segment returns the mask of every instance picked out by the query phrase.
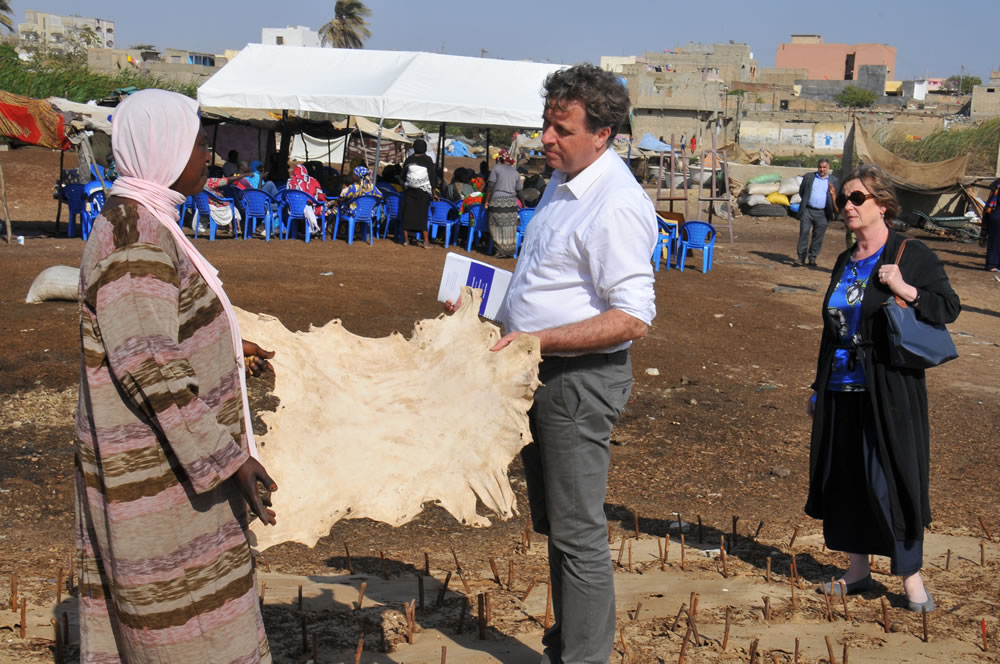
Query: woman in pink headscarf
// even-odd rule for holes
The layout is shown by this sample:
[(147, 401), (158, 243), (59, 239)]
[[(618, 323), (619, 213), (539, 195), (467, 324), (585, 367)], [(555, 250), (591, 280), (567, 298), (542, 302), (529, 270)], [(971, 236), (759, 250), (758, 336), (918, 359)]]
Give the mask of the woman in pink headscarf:
[(95, 222), (82, 259), (79, 293), (82, 358), (75, 447), (76, 533), (79, 562), (81, 663), (126, 662), (133, 664), (169, 662), (271, 662), (258, 602), (253, 562), (248, 541), (249, 507), (264, 523), (274, 524), (274, 514), (257, 495), (258, 480), (272, 491), (277, 488), (256, 458), (243, 368), (262, 370), (271, 354), (241, 339), (233, 310), (215, 271), (179, 228), (177, 205), (204, 187), (208, 152), (195, 100), (164, 90), (135, 92), (119, 106), (113, 122), (112, 146), (119, 173), (104, 209)]

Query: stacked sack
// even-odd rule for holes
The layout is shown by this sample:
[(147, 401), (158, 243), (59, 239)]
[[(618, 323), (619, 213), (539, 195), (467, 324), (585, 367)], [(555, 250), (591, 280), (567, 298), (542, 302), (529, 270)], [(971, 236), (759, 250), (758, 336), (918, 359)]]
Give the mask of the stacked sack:
[(782, 178), (777, 174), (767, 174), (751, 178), (739, 200), (746, 212), (752, 216), (785, 216), (790, 213), (798, 213), (800, 198), (798, 193), (802, 178), (801, 176)]

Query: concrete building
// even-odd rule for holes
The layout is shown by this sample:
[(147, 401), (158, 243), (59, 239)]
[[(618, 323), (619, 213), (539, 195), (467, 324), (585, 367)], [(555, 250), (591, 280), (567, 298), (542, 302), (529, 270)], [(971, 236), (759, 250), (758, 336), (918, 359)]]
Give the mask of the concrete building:
[(304, 26), (289, 27), (283, 28), (263, 28), (261, 34), (261, 43), (268, 45), (281, 45), (305, 47), (317, 47), (321, 46), (320, 40), (318, 32)]
[(821, 35), (792, 35), (792, 42), (779, 44), (776, 57), (776, 68), (803, 68), (808, 70), (808, 80), (857, 80), (861, 65), (880, 65), (887, 67), (887, 79), (892, 80), (895, 74), (896, 48), (883, 44), (861, 44), (853, 45), (834, 43), (825, 43)]
[(199, 84), (221, 69), (228, 61), (225, 56), (208, 53), (176, 49), (163, 49), (165, 51), (128, 49), (89, 49), (87, 53), (88, 59), (88, 68), (94, 71), (113, 75), (125, 69), (160, 77), (168, 81)]
[(600, 69), (614, 73), (623, 73), (623, 67), (626, 65), (636, 64), (637, 60), (637, 56), (601, 56), (600, 61)]
[(1000, 71), (993, 71), (988, 83), (974, 87), (972, 95), (970, 115), (973, 120), (979, 120), (1000, 117)]
[(657, 72), (664, 73), (693, 75), (696, 80), (713, 80), (726, 82), (755, 80), (757, 75), (757, 64), (749, 45), (740, 43), (708, 44), (690, 42), (684, 46), (671, 51), (657, 52), (646, 52), (636, 62), (644, 62)]
[(65, 16), (30, 10), (25, 10), (25, 22), (18, 25), (19, 38), (23, 44), (48, 48), (59, 51), (64, 51), (77, 46), (115, 48), (115, 21), (98, 18), (83, 17), (77, 15)]

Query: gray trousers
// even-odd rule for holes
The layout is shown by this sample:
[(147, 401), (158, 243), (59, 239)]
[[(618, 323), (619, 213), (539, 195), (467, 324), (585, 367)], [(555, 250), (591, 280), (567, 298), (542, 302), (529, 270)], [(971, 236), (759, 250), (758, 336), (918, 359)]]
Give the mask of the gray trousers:
[[(808, 259), (815, 260), (820, 253), (828, 222), (824, 210), (811, 208), (803, 203), (800, 209), (800, 231), (797, 246), (797, 255), (800, 261)], [(812, 237), (810, 242), (810, 231)]]
[(632, 364), (627, 350), (609, 354), (598, 354), (572, 358), (546, 357), (542, 363), (539, 376), (543, 384), (536, 392), (529, 416), (534, 442), (522, 449), (533, 528), (549, 537), (549, 561), (555, 622), (542, 638), (547, 662), (607, 664), (612, 649), (616, 623), (614, 586), (604, 507), (610, 458), (610, 432), (630, 396), (632, 384)]

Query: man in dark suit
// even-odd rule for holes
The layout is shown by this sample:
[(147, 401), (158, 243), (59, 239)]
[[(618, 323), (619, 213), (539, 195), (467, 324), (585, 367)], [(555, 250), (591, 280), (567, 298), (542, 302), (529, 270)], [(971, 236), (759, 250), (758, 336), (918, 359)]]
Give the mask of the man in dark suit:
[(836, 215), (835, 198), (839, 183), (836, 177), (830, 173), (829, 159), (821, 158), (818, 163), (817, 172), (805, 175), (801, 184), (799, 192), (801, 199), (799, 220), (800, 224), (800, 232), (797, 247), (797, 259), (793, 265), (816, 265), (818, 255), (821, 249), (828, 222)]

